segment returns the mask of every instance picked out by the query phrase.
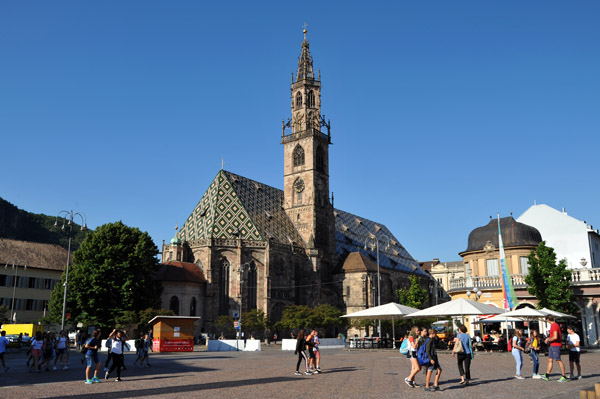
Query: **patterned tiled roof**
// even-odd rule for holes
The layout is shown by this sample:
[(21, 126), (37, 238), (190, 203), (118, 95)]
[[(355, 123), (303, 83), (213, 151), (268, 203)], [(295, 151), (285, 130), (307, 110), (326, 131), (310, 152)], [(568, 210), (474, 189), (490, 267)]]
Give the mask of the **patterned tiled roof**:
[(192, 240), (209, 238), (236, 239), (238, 230), (243, 239), (263, 241), (271, 238), (277, 242), (287, 244), (294, 242), (299, 245), (303, 245), (303, 241), (282, 207), (283, 201), (283, 191), (221, 169), (177, 235), (182, 240)]
[[(177, 235), (181, 240), (188, 241), (211, 238), (235, 239), (238, 229), (243, 239), (264, 241), (270, 238), (279, 243), (304, 245), (301, 237), (283, 208), (283, 191), (221, 169)], [(418, 264), (385, 226), (343, 211), (334, 209), (336, 250), (340, 258), (345, 258), (349, 253), (360, 252), (375, 261), (374, 252), (364, 250), (365, 238), (376, 236), (380, 238), (380, 266), (384, 268), (425, 275)], [(390, 249), (383, 248), (388, 245), (383, 235), (389, 237)]]

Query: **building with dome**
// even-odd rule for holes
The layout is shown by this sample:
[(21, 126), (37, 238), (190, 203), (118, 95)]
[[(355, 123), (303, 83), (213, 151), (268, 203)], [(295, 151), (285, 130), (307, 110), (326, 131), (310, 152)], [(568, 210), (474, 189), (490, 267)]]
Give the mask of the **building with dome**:
[[(425, 288), (430, 288), (430, 278), (385, 225), (335, 208), (333, 196), (329, 191), (329, 154), (332, 138), (329, 121), (322, 116), (321, 76), (314, 73), (313, 62), (305, 32), (296, 74), (292, 74), (291, 93), (291, 118), (283, 122), (281, 134), (273, 137), (282, 143), (284, 158), (283, 190), (225, 170), (220, 170), (171, 242), (162, 247), (163, 262), (192, 264), (204, 279), (204, 291), (199, 300), (202, 304), (201, 324), (209, 331), (213, 322), (221, 315), (235, 316), (239, 311), (261, 310), (273, 321), (279, 320), (286, 306), (295, 304), (311, 306), (329, 304), (349, 312), (373, 306), (380, 295), (382, 304), (396, 300), (395, 290), (410, 285), (408, 277), (416, 274)], [(168, 301), (187, 302), (173, 290)], [(379, 281), (377, 281), (377, 257), (379, 261)]]

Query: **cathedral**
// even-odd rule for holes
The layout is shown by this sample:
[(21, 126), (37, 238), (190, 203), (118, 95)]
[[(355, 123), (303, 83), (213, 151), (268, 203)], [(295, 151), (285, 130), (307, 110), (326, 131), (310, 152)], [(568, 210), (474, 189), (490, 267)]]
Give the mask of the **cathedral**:
[[(330, 124), (321, 113), (321, 75), (316, 76), (305, 30), (296, 75), (292, 74), (291, 93), (291, 118), (282, 123), (281, 140), (284, 158), (283, 191), (256, 181), (221, 169), (173, 239), (162, 247), (163, 276), (182, 276), (164, 283), (163, 308), (174, 310), (177, 315), (202, 316), (202, 325), (208, 329), (220, 315), (236, 316), (239, 311), (261, 310), (274, 322), (280, 319), (285, 307), (296, 304), (312, 307), (328, 303), (347, 313), (374, 306), (398, 300), (394, 292), (399, 288), (409, 286), (409, 276), (416, 275), (423, 287), (430, 290), (433, 285), (428, 274), (421, 269), (418, 263), (384, 225), (336, 208), (329, 193), (329, 153), (332, 142)], [(194, 285), (186, 284), (186, 276), (193, 276)]]

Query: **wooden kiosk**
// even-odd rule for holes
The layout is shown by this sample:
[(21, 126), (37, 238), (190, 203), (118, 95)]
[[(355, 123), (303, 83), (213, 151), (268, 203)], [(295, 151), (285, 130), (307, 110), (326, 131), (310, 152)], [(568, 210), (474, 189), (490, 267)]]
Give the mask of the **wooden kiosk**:
[(193, 351), (194, 341), (194, 322), (201, 317), (179, 316), (155, 316), (149, 323), (153, 329), (153, 351), (158, 352), (172, 352)]

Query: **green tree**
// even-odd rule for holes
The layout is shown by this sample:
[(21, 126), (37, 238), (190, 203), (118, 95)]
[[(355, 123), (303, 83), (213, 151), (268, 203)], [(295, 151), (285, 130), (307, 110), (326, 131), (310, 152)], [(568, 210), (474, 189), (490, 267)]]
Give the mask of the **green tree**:
[(281, 319), (274, 326), (276, 330), (291, 329), (295, 329), (304, 328), (310, 325), (311, 318), (313, 314), (312, 309), (307, 306), (303, 305), (291, 305), (286, 308), (283, 312)]
[(234, 320), (231, 316), (227, 315), (222, 315), (217, 318), (214, 325), (218, 332), (217, 331), (218, 337), (222, 332), (226, 336), (234, 336)]
[[(88, 235), (74, 255), (69, 277), (67, 312), (77, 321), (96, 324), (100, 326), (113, 326), (117, 318), (125, 311), (139, 312), (150, 307), (158, 307), (162, 288), (159, 282), (154, 280), (153, 276), (160, 268), (156, 255), (159, 251), (150, 236), (136, 228), (127, 226), (120, 222), (102, 225)], [(59, 319), (62, 312), (62, 284), (55, 286), (49, 306), (51, 315)]]
[(251, 311), (243, 313), (242, 318), (242, 330), (246, 332), (245, 336), (260, 334), (262, 336), (268, 324), (268, 320), (263, 311), (261, 310), (251, 310)]
[(148, 332), (152, 327), (148, 324), (155, 316), (173, 316), (176, 314), (171, 310), (148, 308), (143, 310), (138, 313), (138, 328), (139, 332)]
[(567, 268), (567, 263), (565, 259), (560, 260), (557, 264), (556, 255), (553, 248), (546, 245), (546, 241), (542, 241), (535, 250), (532, 250), (528, 257), (529, 269), (525, 281), (528, 285), (528, 292), (533, 295), (538, 299), (538, 308), (546, 307), (551, 309), (564, 312), (571, 312), (575, 311), (574, 306), (572, 303), (574, 294), (571, 288), (571, 281), (572, 277), (571, 273)]
[(429, 298), (427, 290), (421, 287), (419, 283), (419, 279), (414, 274), (409, 277), (410, 283), (410, 288), (401, 288), (396, 291), (397, 296), (400, 304), (411, 307), (415, 308), (420, 309), (428, 302)]
[(339, 309), (331, 305), (327, 304), (317, 306), (313, 310), (312, 320), (311, 318), (309, 325), (318, 328), (325, 328), (337, 326), (343, 326), (347, 325), (346, 319), (342, 319), (343, 312)]
[(8, 316), (9, 310), (9, 308), (3, 305), (0, 305), (0, 324), (2, 324), (6, 323), (10, 321)]

